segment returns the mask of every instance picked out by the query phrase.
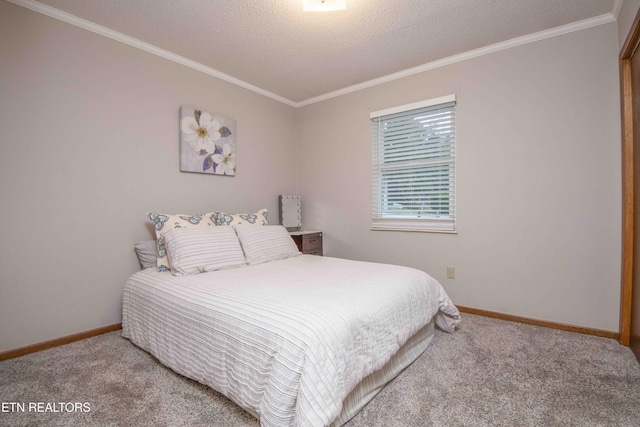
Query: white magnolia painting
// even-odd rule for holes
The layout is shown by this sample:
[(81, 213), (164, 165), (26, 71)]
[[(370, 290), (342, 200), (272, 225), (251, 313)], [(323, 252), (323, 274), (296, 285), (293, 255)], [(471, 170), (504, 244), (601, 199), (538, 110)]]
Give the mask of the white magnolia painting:
[(200, 110), (181, 107), (180, 112), (180, 171), (220, 175), (234, 176), (236, 168), (236, 143), (235, 139), (236, 127), (236, 121), (227, 117), (216, 115)]

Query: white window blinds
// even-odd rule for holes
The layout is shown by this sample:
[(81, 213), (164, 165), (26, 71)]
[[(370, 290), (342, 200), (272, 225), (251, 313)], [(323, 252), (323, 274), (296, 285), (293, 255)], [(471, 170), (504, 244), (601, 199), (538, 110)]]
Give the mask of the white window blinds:
[(454, 95), (371, 113), (373, 158), (372, 195), (372, 229), (383, 229), (455, 232), (455, 115), (456, 99)]

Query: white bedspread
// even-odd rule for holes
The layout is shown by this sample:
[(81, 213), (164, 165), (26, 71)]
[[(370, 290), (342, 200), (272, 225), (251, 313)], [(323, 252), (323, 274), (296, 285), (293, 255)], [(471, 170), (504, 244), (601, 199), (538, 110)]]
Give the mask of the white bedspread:
[(352, 261), (326, 257), (303, 255), (298, 257), (252, 266), (182, 277), (147, 269), (134, 274), (127, 283), (123, 297), (123, 336), (154, 355), (165, 365), (222, 393), (258, 418), (262, 426), (327, 426), (340, 414), (345, 397), (363, 378), (381, 368), (407, 340), (436, 316), (436, 325), (451, 332), (459, 319), (459, 313), (439, 283), (424, 272), (405, 267)]

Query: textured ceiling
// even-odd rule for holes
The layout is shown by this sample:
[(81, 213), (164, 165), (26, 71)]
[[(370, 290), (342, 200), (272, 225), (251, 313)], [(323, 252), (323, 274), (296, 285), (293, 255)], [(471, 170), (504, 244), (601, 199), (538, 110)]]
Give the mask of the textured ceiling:
[(606, 14), (614, 14), (621, 0), (484, 0), (347, 0), (347, 10), (322, 13), (303, 12), (301, 0), (41, 0), (44, 4), (108, 28), (204, 65), (296, 103), (448, 57), (515, 38)]

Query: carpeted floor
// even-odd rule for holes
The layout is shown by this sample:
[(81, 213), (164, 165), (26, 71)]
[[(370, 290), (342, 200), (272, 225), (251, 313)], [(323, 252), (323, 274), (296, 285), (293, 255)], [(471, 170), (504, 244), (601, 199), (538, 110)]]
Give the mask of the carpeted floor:
[[(640, 426), (640, 366), (629, 349), (611, 340), (465, 314), (460, 329), (452, 335), (438, 331), (429, 349), (414, 363), (389, 384), (357, 415), (348, 423), (346, 427), (395, 426), (402, 427), (423, 426)], [(259, 426), (257, 421), (226, 398), (208, 388), (174, 373), (115, 332), (75, 343), (0, 363), (0, 426), (36, 425), (197, 426)], [(79, 402), (78, 408), (60, 403)]]

